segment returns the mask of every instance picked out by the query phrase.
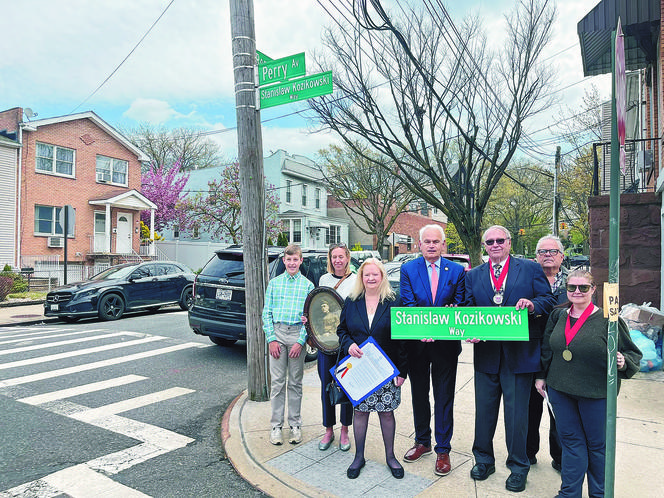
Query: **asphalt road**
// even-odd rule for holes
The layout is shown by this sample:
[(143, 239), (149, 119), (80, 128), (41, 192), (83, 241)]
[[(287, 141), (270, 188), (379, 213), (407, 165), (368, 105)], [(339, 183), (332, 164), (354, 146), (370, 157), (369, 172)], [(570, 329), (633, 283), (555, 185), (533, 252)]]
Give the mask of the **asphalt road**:
[(246, 351), (243, 341), (228, 349), (213, 345), (207, 338), (194, 335), (188, 326), (186, 312), (164, 311), (154, 314), (134, 314), (115, 322), (84, 320), (75, 324), (53, 324), (0, 328), (0, 496), (119, 496), (187, 497), (266, 496), (251, 487), (237, 475), (226, 459), (221, 445), (220, 421), (228, 405), (246, 386)]

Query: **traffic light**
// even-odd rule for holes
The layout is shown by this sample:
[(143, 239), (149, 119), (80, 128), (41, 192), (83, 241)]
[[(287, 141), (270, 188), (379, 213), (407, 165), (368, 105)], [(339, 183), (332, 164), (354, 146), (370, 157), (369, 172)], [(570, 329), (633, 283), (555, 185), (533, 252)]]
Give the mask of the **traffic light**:
[(525, 235), (525, 229), (521, 228), (523, 229), (519, 229), (519, 235), (521, 235), (521, 236)]
[(563, 230), (567, 229), (567, 223), (565, 222), (560, 222), (560, 229)]

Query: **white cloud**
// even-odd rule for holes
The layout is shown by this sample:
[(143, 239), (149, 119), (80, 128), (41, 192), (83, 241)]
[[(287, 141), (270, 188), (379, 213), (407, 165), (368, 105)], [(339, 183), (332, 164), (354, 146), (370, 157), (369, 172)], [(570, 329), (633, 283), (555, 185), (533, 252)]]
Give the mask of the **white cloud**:
[(174, 118), (183, 116), (173, 109), (167, 102), (156, 99), (146, 99), (140, 98), (133, 101), (128, 109), (122, 115), (126, 117), (138, 122), (146, 122), (157, 125), (162, 124)]

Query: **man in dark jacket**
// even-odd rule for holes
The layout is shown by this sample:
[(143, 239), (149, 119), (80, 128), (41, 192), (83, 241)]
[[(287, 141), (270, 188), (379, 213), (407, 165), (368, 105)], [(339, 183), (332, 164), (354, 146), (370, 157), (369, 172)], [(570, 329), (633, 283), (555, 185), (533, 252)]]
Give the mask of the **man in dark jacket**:
[(474, 343), (475, 419), (475, 435), (472, 449), (476, 463), (470, 473), (473, 480), (484, 480), (495, 472), (495, 459), (493, 441), (502, 396), (504, 405), (505, 432), (508, 454), (507, 465), (511, 472), (506, 482), (506, 489), (513, 492), (525, 491), (527, 476), (530, 466), (526, 451), (529, 397), (535, 374), (540, 368), (540, 354), (541, 332), (535, 318), (550, 313), (555, 301), (550, 286), (540, 266), (533, 261), (510, 257), (511, 241), (510, 231), (496, 224), (484, 232), (482, 242), (489, 256), (488, 262), (473, 269), (466, 275), (466, 306), (502, 306), (528, 310), (531, 339), (527, 341), (480, 341), (476, 339), (468, 339)]

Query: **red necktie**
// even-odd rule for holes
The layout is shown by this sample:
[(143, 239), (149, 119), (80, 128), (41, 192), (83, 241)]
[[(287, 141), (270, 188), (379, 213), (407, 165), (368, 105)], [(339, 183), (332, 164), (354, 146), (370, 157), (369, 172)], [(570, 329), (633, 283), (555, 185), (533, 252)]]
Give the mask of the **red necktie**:
[(437, 272), (435, 263), (431, 263), (431, 287), (432, 299), (432, 303), (435, 303), (436, 293), (438, 285), (438, 274)]

